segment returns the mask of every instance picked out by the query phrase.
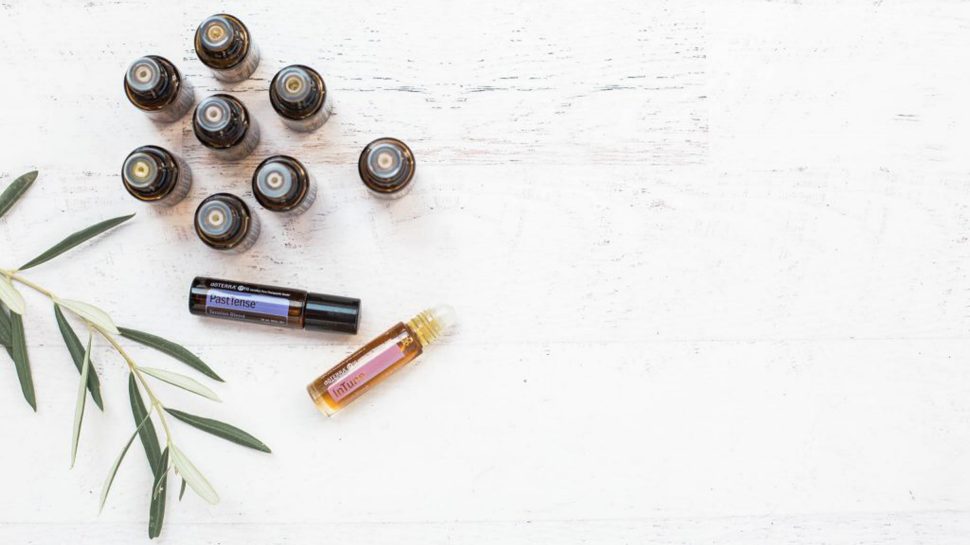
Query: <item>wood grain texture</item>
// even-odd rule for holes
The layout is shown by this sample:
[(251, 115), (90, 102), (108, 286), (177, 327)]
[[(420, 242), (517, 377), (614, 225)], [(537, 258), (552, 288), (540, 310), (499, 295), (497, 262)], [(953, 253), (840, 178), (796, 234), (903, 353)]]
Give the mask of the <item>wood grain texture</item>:
[[(138, 211), (129, 224), (29, 273), (64, 297), (95, 301), (120, 324), (183, 342), (225, 378), (219, 406), (162, 385), (157, 390), (172, 407), (238, 424), (273, 447), (268, 457), (175, 423), (180, 448), (206, 473), (224, 501), (211, 507), (192, 494), (168, 504), (162, 543), (472, 543), (963, 544), (970, 529), (970, 236), (969, 76), (970, 4), (953, 0), (815, 2), (741, 1), (471, 3), (442, 1), (292, 4), (98, 1), (0, 1), (0, 184), (36, 167), (41, 173), (30, 193), (0, 221), (0, 267), (21, 264), (68, 233), (107, 217)], [(104, 514), (95, 516), (105, 473), (132, 430), (123, 363), (103, 345), (94, 349), (106, 410), (87, 414), (76, 467), (68, 472), (71, 422), (77, 376), (45, 300), (29, 292), (27, 322), (38, 402), (36, 416), (22, 400), (12, 364), (0, 361), (0, 421), (4, 485), (0, 490), (0, 543), (115, 543), (147, 541), (149, 475), (138, 443), (119, 473)], [(159, 128), (127, 104), (120, 87), (124, 69), (133, 58), (150, 52), (171, 58), (197, 86), (197, 98), (226, 89), (242, 98), (262, 125), (264, 140), (254, 155), (238, 164), (215, 161), (197, 143), (186, 120)], [(264, 329), (191, 317), (185, 310), (188, 283), (194, 275), (229, 277), (363, 298), (362, 329), (357, 337)], [(329, 421), (316, 412), (303, 390), (307, 382), (391, 324), (437, 301), (451, 302), (463, 318), (459, 330), (409, 369)], [(252, 251), (240, 256), (215, 255), (194, 238), (190, 216), (202, 197), (231, 190), (252, 202), (247, 180), (264, 156), (280, 152), (303, 159), (322, 185), (311, 213), (287, 222), (260, 210), (265, 231)], [(191, 51), (191, 32), (205, 16), (224, 8), (245, 20), (264, 58), (253, 79), (229, 87), (213, 79)], [(168, 211), (142, 206), (124, 193), (117, 175), (126, 153), (143, 143), (163, 145), (188, 159), (196, 180), (188, 199)], [(287, 131), (274, 116), (265, 91), (276, 69), (296, 61), (319, 68), (333, 93), (335, 115), (310, 136)], [(409, 197), (387, 204), (368, 197), (356, 175), (356, 156), (365, 143), (385, 134), (407, 140), (418, 158), (418, 180)], [(145, 366), (185, 369), (148, 348), (126, 343)]]

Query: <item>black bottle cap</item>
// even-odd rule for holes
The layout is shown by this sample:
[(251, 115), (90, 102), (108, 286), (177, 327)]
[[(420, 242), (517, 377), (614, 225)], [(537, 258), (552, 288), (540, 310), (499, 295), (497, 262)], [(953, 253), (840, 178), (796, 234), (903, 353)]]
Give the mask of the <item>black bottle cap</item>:
[(309, 292), (307, 296), (304, 320), (304, 328), (310, 330), (320, 330), (335, 331), (356, 334), (358, 329), (361, 303), (359, 299)]

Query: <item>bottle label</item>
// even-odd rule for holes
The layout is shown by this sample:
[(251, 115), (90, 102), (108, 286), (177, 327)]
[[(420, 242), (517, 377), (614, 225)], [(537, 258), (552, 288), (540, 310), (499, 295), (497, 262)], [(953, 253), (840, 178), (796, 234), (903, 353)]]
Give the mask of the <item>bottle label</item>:
[(362, 365), (352, 370), (339, 380), (330, 385), (326, 390), (335, 401), (339, 401), (363, 386), (405, 356), (399, 344), (395, 343)]
[(289, 313), (290, 303), (287, 298), (250, 293), (233, 292), (215, 289), (210, 289), (206, 296), (206, 313), (215, 315), (233, 317), (242, 317), (248, 314), (257, 314), (273, 318), (266, 321), (286, 325)]

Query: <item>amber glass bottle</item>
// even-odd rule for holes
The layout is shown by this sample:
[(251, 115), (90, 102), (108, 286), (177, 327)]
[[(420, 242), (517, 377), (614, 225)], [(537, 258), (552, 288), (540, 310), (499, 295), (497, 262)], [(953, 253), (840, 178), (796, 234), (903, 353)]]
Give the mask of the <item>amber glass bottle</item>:
[(141, 201), (164, 206), (173, 206), (182, 200), (189, 192), (191, 185), (191, 173), (188, 165), (180, 158), (158, 146), (147, 145), (137, 148), (129, 154), (123, 165), (121, 175), (124, 186), (131, 195)]
[(371, 388), (422, 354), (425, 348), (434, 342), (450, 327), (455, 323), (455, 314), (453, 309), (445, 304), (422, 312), (406, 322), (398, 323), (309, 384), (307, 390), (318, 409), (328, 416), (333, 415)]
[(403, 141), (393, 138), (385, 137), (373, 141), (364, 148), (359, 158), (358, 166), (359, 174), (364, 184), (373, 195), (383, 198), (393, 199), (402, 197), (410, 191), (415, 171), (415, 159), (411, 150)]
[(323, 125), (329, 118), (332, 112), (332, 101), (324, 81), (318, 72), (307, 66), (301, 65), (291, 65), (280, 70), (272, 80), (269, 90), (271, 104), (286, 126), (294, 130), (305, 132), (313, 131)]
[(238, 82), (247, 79), (257, 68), (260, 58), (259, 51), (247, 27), (237, 18), (228, 14), (216, 14), (205, 19), (196, 30), (194, 45), (196, 53), (201, 62), (210, 68), (217, 79), (229, 82)]
[(302, 163), (293, 157), (282, 155), (275, 155), (266, 159), (255, 169), (252, 179), (252, 188), (255, 198), (261, 205), (269, 210), (289, 215), (297, 215), (301, 214), (309, 209), (316, 197), (317, 187), (312, 177)]
[(361, 305), (359, 299), (337, 296), (251, 283), (201, 277), (196, 277), (192, 283), (189, 296), (189, 310), (193, 314), (238, 321), (289, 328), (340, 332), (353, 334), (357, 332)]
[(227, 193), (217, 193), (202, 201), (196, 211), (194, 223), (195, 230), (200, 240), (213, 249), (235, 253), (241, 253), (251, 248), (258, 238), (260, 231), (260, 225), (258, 216), (254, 215), (247, 204), (237, 196)]
[(248, 156), (258, 145), (260, 138), (259, 126), (243, 104), (237, 99), (227, 94), (216, 94), (203, 99), (196, 108), (193, 118), (193, 129), (197, 139), (214, 154), (226, 160), (237, 160)]
[(157, 55), (149, 55), (138, 59), (131, 64), (126, 72), (124, 83), (126, 95), (131, 103), (155, 121), (166, 123), (176, 121), (192, 108), (194, 101), (194, 91), (191, 85), (170, 61)]

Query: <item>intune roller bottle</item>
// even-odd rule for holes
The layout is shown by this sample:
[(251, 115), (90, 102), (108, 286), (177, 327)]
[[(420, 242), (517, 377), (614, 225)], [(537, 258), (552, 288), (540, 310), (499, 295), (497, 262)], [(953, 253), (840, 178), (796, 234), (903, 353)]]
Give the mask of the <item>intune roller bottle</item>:
[(217, 79), (228, 82), (238, 82), (247, 79), (257, 68), (260, 58), (258, 50), (247, 27), (237, 18), (228, 14), (218, 14), (209, 17), (202, 22), (196, 31), (194, 44), (197, 55), (201, 62), (210, 68)]
[(125, 92), (131, 103), (155, 121), (166, 123), (176, 121), (192, 108), (194, 101), (194, 92), (191, 85), (170, 61), (158, 55), (149, 55), (138, 59), (131, 64), (126, 72), (124, 83)]
[(436, 341), (455, 321), (455, 310), (444, 304), (422, 312), (407, 321), (395, 325), (312, 382), (306, 389), (320, 411), (329, 416), (339, 411), (369, 389), (383, 381), (389, 376), (422, 354), (425, 348)]

